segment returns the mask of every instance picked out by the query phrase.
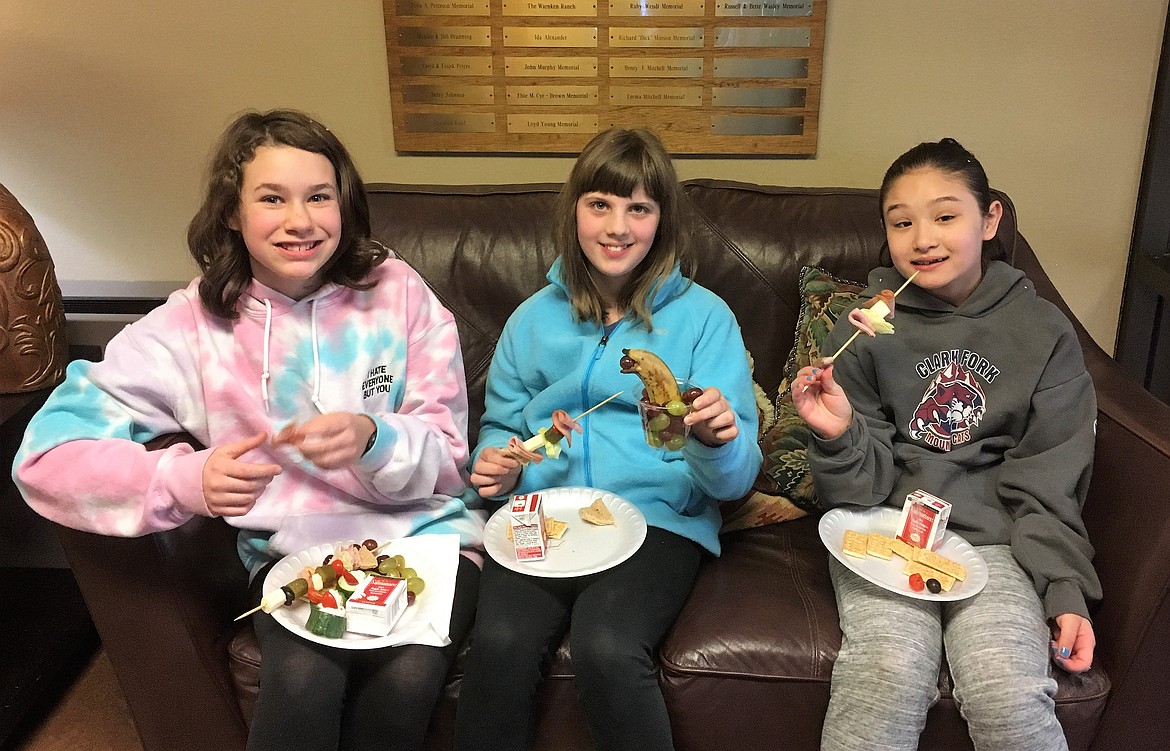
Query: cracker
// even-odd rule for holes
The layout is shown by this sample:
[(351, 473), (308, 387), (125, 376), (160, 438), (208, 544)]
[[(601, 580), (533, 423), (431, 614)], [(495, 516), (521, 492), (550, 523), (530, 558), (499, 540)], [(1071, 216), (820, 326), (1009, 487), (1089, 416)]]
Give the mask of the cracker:
[(584, 507), (579, 509), (579, 514), (583, 520), (591, 524), (602, 526), (615, 524), (614, 518), (609, 510), (599, 496), (590, 506)]
[(965, 579), (967, 574), (966, 567), (955, 561), (925, 548), (915, 550), (915, 560), (961, 581)]
[(907, 576), (917, 573), (921, 575), (924, 581), (928, 579), (933, 578), (939, 581), (943, 591), (950, 591), (956, 581), (955, 578), (941, 571), (926, 565), (918, 561), (907, 561), (907, 562), (902, 572)]
[(890, 560), (893, 555), (893, 551), (892, 546), (896, 538), (879, 533), (871, 532), (867, 536), (867, 554), (873, 556), (886, 560)]
[(868, 535), (854, 530), (846, 530), (844, 538), (843, 548), (844, 554), (863, 559), (867, 556), (867, 545)]
[(914, 559), (914, 552), (917, 548), (900, 539), (895, 537), (891, 545), (892, 552), (900, 557), (909, 561)]

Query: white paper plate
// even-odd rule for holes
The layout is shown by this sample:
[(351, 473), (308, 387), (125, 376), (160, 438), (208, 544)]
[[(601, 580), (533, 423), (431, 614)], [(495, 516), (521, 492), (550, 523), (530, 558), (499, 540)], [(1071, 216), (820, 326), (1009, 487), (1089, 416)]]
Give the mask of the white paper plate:
[[(646, 524), (642, 513), (631, 503), (615, 494), (587, 487), (564, 487), (538, 491), (542, 495), (545, 515), (567, 522), (569, 527), (561, 539), (551, 541), (543, 561), (517, 561), (513, 542), (507, 538), (508, 505), (502, 507), (488, 520), (484, 533), (485, 548), (492, 558), (506, 568), (529, 575), (554, 578), (581, 576), (606, 570), (628, 559), (640, 547), (646, 536)], [(592, 504), (599, 496), (616, 520), (613, 526), (596, 526), (582, 520), (577, 510)]]
[(936, 550), (939, 554), (957, 561), (967, 568), (967, 578), (962, 581), (956, 581), (951, 590), (934, 594), (926, 590), (916, 592), (909, 588), (908, 577), (902, 572), (906, 561), (895, 554), (890, 561), (868, 555), (864, 560), (843, 553), (843, 542), (846, 529), (862, 533), (875, 532), (894, 536), (900, 519), (900, 511), (888, 506), (868, 507), (836, 507), (823, 515), (818, 525), (823, 544), (844, 565), (869, 581), (890, 591), (921, 600), (950, 601), (961, 600), (977, 594), (987, 584), (988, 572), (986, 564), (976, 549), (960, 536), (948, 530), (944, 533), (943, 542)]
[[(310, 605), (302, 599), (274, 611), (272, 615), (282, 626), (310, 641), (337, 648), (363, 650), (427, 641), (427, 637), (417, 638), (420, 633), (428, 633), (433, 622), (448, 624), (450, 617), (451, 600), (454, 584), (454, 569), (458, 564), (458, 539), (456, 535), (421, 535), (390, 541), (378, 554), (402, 554), (410, 567), (414, 567), (425, 583), (425, 588), (405, 611), (388, 635), (379, 637), (347, 632), (339, 639), (318, 636), (306, 630), (305, 625), (310, 612)], [(339, 542), (314, 546), (282, 558), (267, 574), (263, 588), (264, 594), (279, 588), (298, 576), (305, 566), (316, 567), (322, 565), (324, 558), (346, 543)]]

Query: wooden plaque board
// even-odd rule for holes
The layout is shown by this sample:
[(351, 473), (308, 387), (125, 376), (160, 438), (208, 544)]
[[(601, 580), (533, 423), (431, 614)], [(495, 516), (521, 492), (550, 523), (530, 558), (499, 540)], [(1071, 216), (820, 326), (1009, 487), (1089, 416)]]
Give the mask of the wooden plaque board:
[(781, 0), (383, 0), (395, 148), (402, 153), (577, 153), (595, 134), (613, 125), (654, 129), (672, 154), (709, 155), (812, 155), (816, 154), (827, 0), (788, 2)]

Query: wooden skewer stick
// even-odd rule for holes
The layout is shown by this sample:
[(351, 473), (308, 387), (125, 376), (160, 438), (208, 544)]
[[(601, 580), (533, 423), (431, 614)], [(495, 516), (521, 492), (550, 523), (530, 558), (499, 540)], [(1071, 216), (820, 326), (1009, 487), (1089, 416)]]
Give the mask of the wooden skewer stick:
[[(831, 357), (823, 358), (821, 362), (823, 367), (831, 365), (856, 338), (862, 332), (858, 328), (852, 335)], [(909, 285), (919, 272), (915, 271), (894, 293), (894, 298)], [(802, 392), (807, 390), (808, 384), (802, 388)]]
[(579, 415), (575, 418), (573, 418), (574, 422), (578, 421), (586, 415), (612, 400), (621, 395), (625, 391), (620, 391), (598, 403)]
[(241, 620), (261, 610), (262, 610), (263, 605), (259, 605), (236, 617), (233, 622)]

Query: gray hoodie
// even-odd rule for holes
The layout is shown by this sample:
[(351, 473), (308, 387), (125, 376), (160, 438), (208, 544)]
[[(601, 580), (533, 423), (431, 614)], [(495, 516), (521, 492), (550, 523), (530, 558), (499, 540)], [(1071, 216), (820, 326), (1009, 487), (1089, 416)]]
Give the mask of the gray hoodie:
[[(900, 509), (908, 493), (920, 488), (952, 503), (949, 527), (974, 545), (1009, 544), (1016, 559), (1032, 579), (1049, 618), (1069, 612), (1088, 617), (1088, 603), (1101, 599), (1101, 586), (1091, 563), (1093, 553), (1081, 517), (1093, 460), (1096, 411), (1095, 394), (1075, 332), (1066, 317), (1052, 304), (1038, 297), (1023, 272), (997, 260), (989, 265), (977, 289), (957, 308), (912, 285), (896, 297), (893, 334), (857, 338), (835, 362), (834, 377), (848, 395), (856, 416), (844, 435), (829, 441), (813, 438), (809, 456), (819, 500), (823, 506), (888, 504)], [(892, 267), (873, 270), (859, 304), (884, 289), (897, 289), (905, 279)], [(826, 351), (835, 351), (854, 331), (851, 325), (837, 325)]]

